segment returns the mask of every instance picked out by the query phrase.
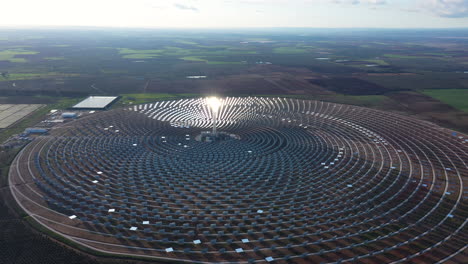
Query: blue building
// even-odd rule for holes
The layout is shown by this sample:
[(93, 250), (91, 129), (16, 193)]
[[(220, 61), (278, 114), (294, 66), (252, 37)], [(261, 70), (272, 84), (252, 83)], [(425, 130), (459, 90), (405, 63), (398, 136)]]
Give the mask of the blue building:
[(77, 114), (72, 112), (66, 112), (61, 114), (62, 118), (77, 118)]
[(25, 134), (27, 135), (32, 134), (44, 134), (48, 132), (48, 129), (42, 128), (27, 128), (24, 133)]

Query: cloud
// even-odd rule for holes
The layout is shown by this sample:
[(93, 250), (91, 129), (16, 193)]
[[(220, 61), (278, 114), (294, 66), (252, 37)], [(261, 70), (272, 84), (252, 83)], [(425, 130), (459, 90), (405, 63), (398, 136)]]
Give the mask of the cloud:
[(385, 0), (366, 0), (368, 1), (364, 1), (370, 4), (378, 5), (382, 5), (387, 4), (387, 1)]
[(174, 3), (174, 7), (178, 8), (176, 9), (191, 11), (198, 12), (199, 10), (199, 9), (193, 6), (190, 6), (178, 3)]
[(425, 0), (423, 5), (432, 12), (442, 17), (457, 18), (468, 17), (468, 0)]
[[(349, 4), (356, 5), (360, 4), (379, 5), (387, 4), (388, 0), (294, 0), (243, 0), (239, 0), (240, 3), (257, 4), (270, 4), (274, 3), (285, 4), (292, 4), (292, 2), (309, 3), (324, 3), (345, 4)], [(226, 0), (223, 2), (228, 3), (234, 3), (237, 1), (230, 0)]]
[(165, 9), (168, 7), (160, 5), (156, 5), (152, 3), (148, 2), (147, 2), (143, 4), (145, 5), (144, 6), (148, 8), (155, 9)]
[(361, 4), (378, 5), (382, 5), (387, 4), (387, 0), (332, 0), (328, 2), (330, 2), (338, 4), (348, 4), (357, 5)]
[(404, 12), (417, 13), (421, 11), (420, 9), (416, 8), (400, 8), (400, 10)]

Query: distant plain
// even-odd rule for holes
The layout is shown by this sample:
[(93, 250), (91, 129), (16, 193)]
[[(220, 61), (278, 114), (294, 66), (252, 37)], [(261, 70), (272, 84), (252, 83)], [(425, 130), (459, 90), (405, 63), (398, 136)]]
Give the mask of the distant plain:
[[(0, 102), (35, 103), (54, 103), (65, 99), (82, 98), (88, 95), (109, 95), (132, 94), (135, 101), (127, 100), (120, 103), (138, 103), (159, 98), (173, 98), (178, 95), (257, 95), (290, 96), (366, 106), (412, 115), (463, 131), (468, 131), (467, 95), (468, 83), (468, 40), (456, 37), (466, 35), (467, 30), (338, 30), (331, 32), (324, 30), (254, 30), (245, 32), (240, 30), (127, 30), (85, 28), (70, 30), (63, 29), (45, 30), (0, 30), (0, 91), (3, 97)], [(207, 76), (203, 78), (187, 78), (190, 76)]]

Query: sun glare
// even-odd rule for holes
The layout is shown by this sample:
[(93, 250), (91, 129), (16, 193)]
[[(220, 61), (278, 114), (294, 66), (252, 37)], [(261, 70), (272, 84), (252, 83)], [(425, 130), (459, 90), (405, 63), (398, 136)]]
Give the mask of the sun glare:
[(221, 100), (219, 98), (215, 97), (209, 97), (205, 99), (208, 105), (212, 110), (213, 112), (217, 113), (221, 105)]

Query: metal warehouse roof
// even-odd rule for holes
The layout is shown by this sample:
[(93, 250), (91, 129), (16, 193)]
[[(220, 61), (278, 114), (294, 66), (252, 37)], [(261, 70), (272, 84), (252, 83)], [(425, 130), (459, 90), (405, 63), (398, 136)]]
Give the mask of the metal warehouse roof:
[(83, 108), (94, 109), (105, 108), (115, 100), (119, 97), (116, 96), (90, 96), (84, 100), (73, 106), (73, 108)]

